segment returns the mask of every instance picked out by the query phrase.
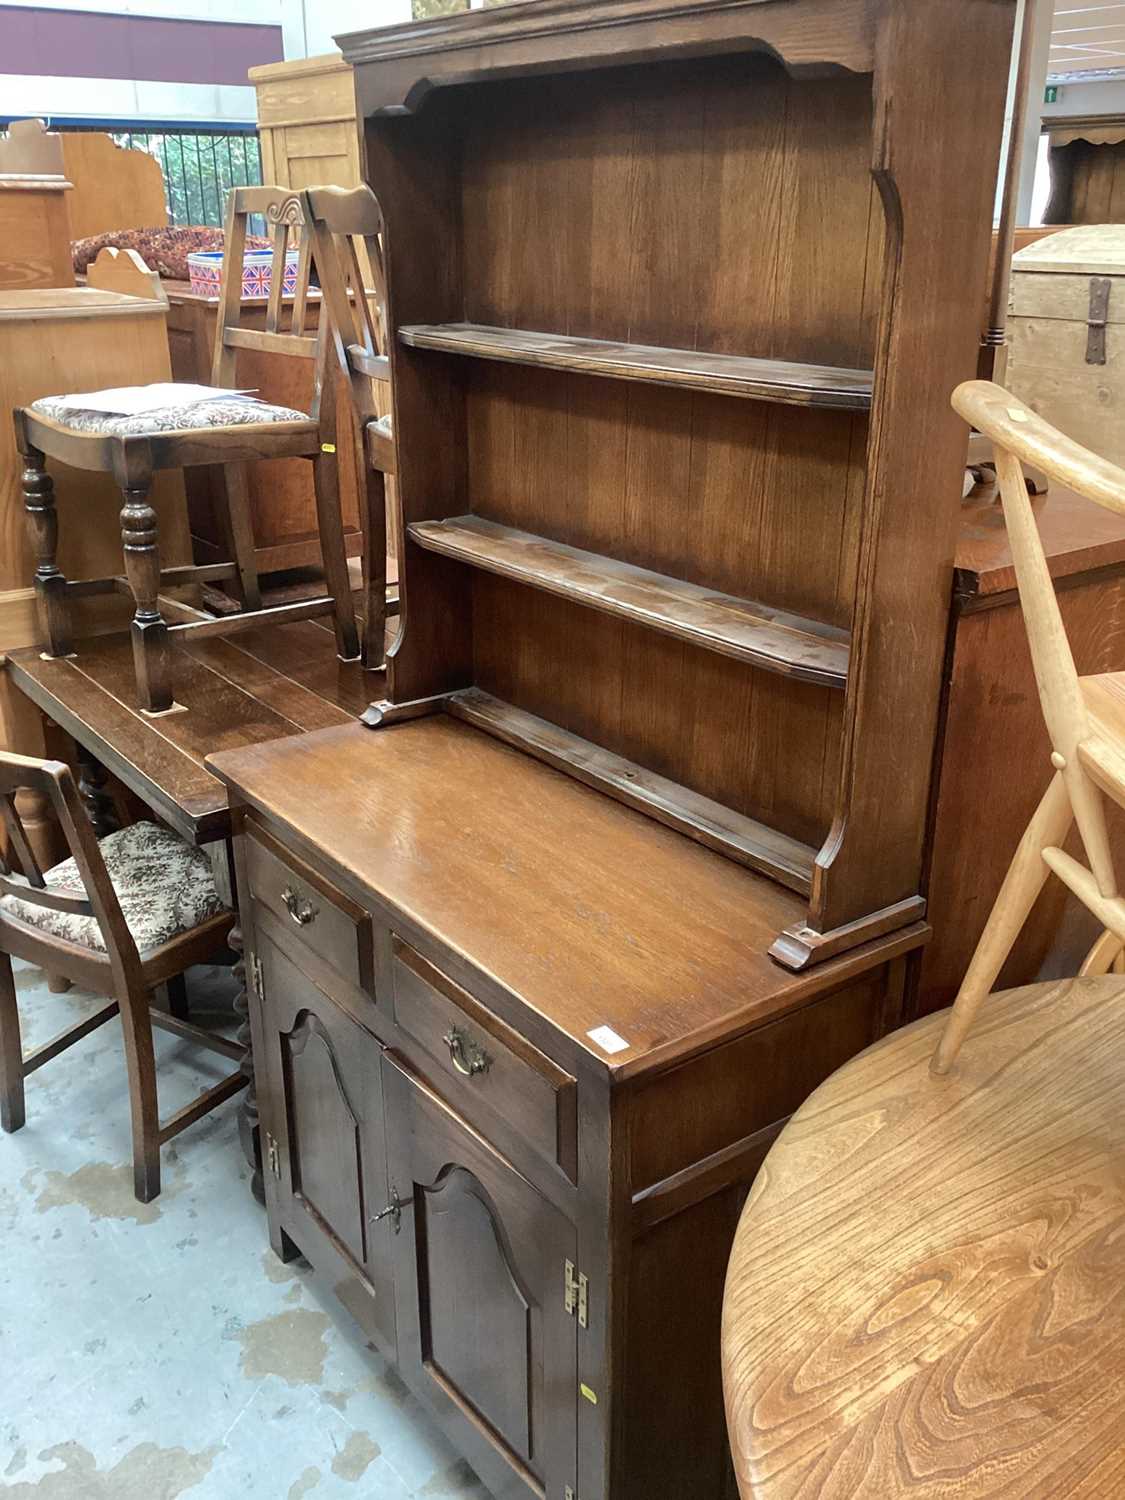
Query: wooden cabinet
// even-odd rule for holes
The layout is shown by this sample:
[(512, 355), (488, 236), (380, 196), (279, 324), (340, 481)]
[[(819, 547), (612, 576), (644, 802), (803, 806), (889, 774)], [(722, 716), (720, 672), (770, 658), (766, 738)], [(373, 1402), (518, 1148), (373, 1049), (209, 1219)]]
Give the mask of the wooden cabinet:
[[(273, 942), (367, 1032), (364, 1069), (380, 1075), (389, 1178), (381, 1225), (392, 1251), (397, 1353), (402, 1374), (500, 1500), (728, 1500), (734, 1493), (720, 1386), (719, 1328), (725, 1267), (741, 1205), (780, 1125), (824, 1078), (900, 1021), (908, 972), (929, 933), (922, 918), (926, 824), (966, 440), (948, 395), (975, 367), (1015, 0), (539, 0), (345, 37), (366, 130), (368, 177), (384, 207), (403, 557), (403, 622), (381, 697), (359, 723), (212, 757), (232, 793), (248, 945)], [(265, 837), (300, 878), (297, 904), (327, 886), (367, 915), (374, 984), (365, 988), (295, 915), (253, 889), (250, 846)], [(270, 1221), (315, 1260), (327, 1251), (274, 1188)], [(276, 1139), (290, 1104), (266, 1067), (262, 1127)], [(334, 1079), (336, 1133), (352, 1129)]]
[(505, 1481), (493, 1489), (497, 1500), (529, 1500), (544, 1493), (562, 1498), (561, 1477), (576, 1470), (577, 1319), (568, 1307), (568, 1276), (577, 1286), (577, 1234), (574, 1224), (440, 1098), (390, 1053), (384, 1069), (392, 1192), (403, 1202), (395, 1249), (400, 1368), (412, 1385), (424, 1391), (462, 1447), (476, 1453), (483, 1441)]
[(279, 945), (258, 928), (254, 948), (254, 987), (261, 1000), (256, 1021), (255, 1058), (271, 1223), (278, 1246), (283, 1231), (319, 1266), (330, 1269), (334, 1291), (365, 1331), (393, 1352), (396, 1340), (390, 1247), (386, 1224), (374, 1216), (389, 1202), (380, 1043), (346, 1007), (319, 988)]
[(357, 115), (353, 71), (338, 53), (251, 68), (247, 75), (256, 90), (263, 181), (296, 188), (329, 185), (353, 187), (363, 180), (363, 130)]
[[(726, 1259), (745, 1192), (782, 1122), (818, 1083), (899, 1020), (908, 960), (927, 936), (921, 923), (794, 976), (766, 955), (776, 924), (799, 911), (799, 896), (469, 727), (441, 716), (373, 735), (359, 723), (216, 755), (209, 763), (229, 784), (238, 845), (240, 903), (253, 983), (251, 1015), (271, 1239), (282, 1255), (301, 1249), (500, 1499), (676, 1500), (733, 1496), (720, 1388), (719, 1319)], [(386, 1276), (393, 1282), (393, 1328), (387, 1318)]]

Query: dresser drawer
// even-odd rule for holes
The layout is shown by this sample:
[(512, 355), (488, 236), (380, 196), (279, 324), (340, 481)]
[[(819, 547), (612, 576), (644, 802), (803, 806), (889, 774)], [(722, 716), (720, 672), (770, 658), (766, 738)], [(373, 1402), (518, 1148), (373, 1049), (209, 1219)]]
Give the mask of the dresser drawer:
[(371, 922), (370, 915), (318, 873), (259, 829), (247, 829), (245, 844), (245, 866), (250, 895), (276, 917), (295, 942), (290, 951), (298, 964), (300, 945), (310, 950), (348, 982), (374, 995)]
[(443, 1090), (472, 1123), (481, 1124), (477, 1105), (500, 1117), (535, 1151), (558, 1166), (572, 1182), (577, 1182), (577, 1138), (576, 1083), (572, 1077), (446, 975), (399, 938), (394, 937), (392, 969), (396, 1026), (404, 1039), (414, 1042), (441, 1070)]

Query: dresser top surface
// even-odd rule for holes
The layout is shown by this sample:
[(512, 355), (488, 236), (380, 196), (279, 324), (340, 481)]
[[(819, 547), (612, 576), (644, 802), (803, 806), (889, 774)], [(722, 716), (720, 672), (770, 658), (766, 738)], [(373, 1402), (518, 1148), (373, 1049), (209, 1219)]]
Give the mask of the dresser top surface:
[[(472, 968), (494, 979), (614, 1072), (632, 1072), (768, 1019), (921, 941), (919, 927), (799, 976), (771, 962), (766, 952), (780, 930), (804, 917), (801, 898), (476, 730), (443, 716), (372, 731), (355, 724), (215, 755), (207, 763), (259, 812), (296, 833), (301, 843), (350, 883), (382, 899)], [(605, 1052), (589, 1034), (606, 1026), (628, 1044), (616, 1053)]]

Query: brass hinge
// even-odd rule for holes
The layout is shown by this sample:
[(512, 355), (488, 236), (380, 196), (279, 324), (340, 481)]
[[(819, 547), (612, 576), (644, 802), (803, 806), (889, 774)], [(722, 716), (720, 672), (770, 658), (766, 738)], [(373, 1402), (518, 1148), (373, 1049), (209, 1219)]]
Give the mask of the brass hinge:
[(264, 986), (261, 960), (256, 953), (251, 955), (249, 962), (250, 983), (252, 990), (259, 1002), (264, 1001)]
[(281, 1176), (279, 1147), (276, 1139), (267, 1132), (265, 1138), (266, 1142), (268, 1166), (274, 1177), (279, 1180)]
[(580, 1327), (584, 1329), (588, 1327), (588, 1277), (584, 1274), (576, 1273), (576, 1267), (572, 1261), (566, 1259), (564, 1273), (564, 1303), (567, 1314), (574, 1317), (576, 1310)]

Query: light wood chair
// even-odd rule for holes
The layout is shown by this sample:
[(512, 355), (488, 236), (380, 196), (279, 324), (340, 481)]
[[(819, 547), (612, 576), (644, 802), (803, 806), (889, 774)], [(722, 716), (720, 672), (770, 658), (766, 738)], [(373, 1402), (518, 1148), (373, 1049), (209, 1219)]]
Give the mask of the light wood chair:
[[(159, 1118), (152, 1027), (156, 1025), (240, 1063), (243, 1055), (238, 1043), (195, 1027), (182, 1013), (165, 1013), (150, 1006), (154, 991), (175, 981), (189, 967), (223, 953), (236, 916), (219, 901), (206, 855), (167, 829), (149, 823), (133, 824), (98, 841), (86, 816), (74, 778), (66, 765), (0, 752), (0, 814), (7, 837), (8, 859), (0, 858), (0, 1127), (12, 1133), (25, 1124), (25, 1078), (118, 1014), (123, 1027), (132, 1123), (134, 1185), (137, 1199), (148, 1203), (160, 1192), (160, 1147), (243, 1088), (248, 1080), (239, 1068), (162, 1123)], [(110, 1003), (25, 1057), (23, 1050), (11, 957), (19, 957), (96, 993), (112, 997)], [(70, 849), (70, 859), (44, 873), (37, 864), (16, 806), (16, 793), (27, 788), (47, 798)], [(12, 861), (22, 869), (26, 884), (12, 876)]]
[[(337, 472), (333, 401), (320, 399), (336, 382), (326, 376), (334, 345), (325, 319), (314, 336), (305, 332), (311, 253), (305, 197), (286, 188), (235, 188), (228, 199), (226, 242), (212, 384), (234, 391), (239, 349), (272, 351), (315, 361), (314, 397), (309, 414), (239, 396), (172, 406), (142, 416), (122, 417), (63, 408), (58, 397), (44, 398), (14, 412), (17, 442), (24, 464), (24, 495), (37, 566), (34, 580), (48, 653), (64, 657), (74, 650), (69, 604), (73, 598), (119, 591), (132, 594), (136, 606), (132, 629), (139, 703), (144, 712), (161, 713), (174, 708), (169, 644), (183, 634), (224, 635), (255, 626), (333, 614), (340, 658), (357, 658), (359, 642), (349, 581)], [(258, 459), (304, 457), (313, 462), (319, 531), (327, 583), (324, 597), (261, 610), (247, 489), (246, 465)], [(111, 472), (123, 491), (124, 576), (68, 582), (57, 566), (58, 524), (47, 457), (80, 469)], [(231, 562), (161, 570), (156, 515), (148, 497), (154, 471), (196, 465), (220, 466), (225, 476), (224, 520)], [(242, 268), (249, 215), (264, 215), (272, 235), (272, 277), (265, 331), (240, 328)], [(234, 579), (244, 612), (219, 619), (167, 625), (158, 598), (163, 586), (222, 579)], [(283, 275), (290, 244), (300, 232), (298, 274), (288, 329), (283, 327)]]
[[(1052, 780), (1020, 843), (954, 1005), (932, 1065), (936, 1074), (947, 1073), (1050, 873), (1056, 874), (1108, 930), (1083, 965), (1083, 974), (1104, 974), (1119, 958), (1125, 938), (1125, 900), (1120, 893), (1106, 826), (1104, 797), (1125, 806), (1125, 673), (1080, 678), (1076, 671), (1021, 466), (1028, 463), (1105, 508), (1125, 515), (1125, 472), (1059, 433), (1010, 392), (990, 382), (973, 381), (959, 387), (952, 400), (959, 413), (993, 442), (1005, 519), (1042, 707), (1052, 745)], [(1088, 864), (1084, 865), (1062, 848), (1072, 823), (1077, 823)]]
[(392, 374), (387, 349), (383, 214), (374, 193), (365, 185), (351, 190), (330, 186), (307, 189), (317, 270), (338, 346), (337, 358), (347, 370), (354, 417), (362, 440), (363, 470), (366, 482), (364, 570), (365, 597), (364, 664), (378, 668), (384, 662), (387, 606), (387, 547), (397, 556), (399, 531), (392, 510), (389, 532), (386, 478), (397, 472), (392, 413), (381, 411)]

